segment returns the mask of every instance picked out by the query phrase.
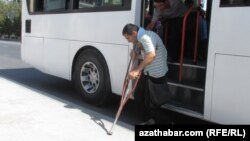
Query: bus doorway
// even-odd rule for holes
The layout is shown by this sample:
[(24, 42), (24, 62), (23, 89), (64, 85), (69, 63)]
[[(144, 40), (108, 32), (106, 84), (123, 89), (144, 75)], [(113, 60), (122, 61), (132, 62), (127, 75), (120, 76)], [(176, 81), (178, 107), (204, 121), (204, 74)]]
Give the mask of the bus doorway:
[[(168, 76), (168, 81), (169, 87), (171, 91), (172, 96), (172, 100), (163, 107), (171, 110), (190, 115), (197, 117), (203, 117), (204, 111), (205, 86), (206, 68), (207, 61), (208, 39), (209, 23), (210, 17), (211, 5), (212, 1), (188, 0), (181, 1), (187, 8), (186, 12), (181, 19), (181, 25), (178, 27), (170, 25), (174, 18), (168, 19), (163, 18), (156, 23), (154, 29), (151, 29), (160, 35), (168, 51), (168, 65), (169, 69)], [(144, 0), (142, 4), (143, 5), (142, 16), (142, 20), (141, 25), (146, 28), (153, 16), (155, 7), (154, 4), (154, 0)], [(172, 54), (171, 55), (169, 51), (171, 39), (175, 38), (177, 37), (170, 37), (173, 35), (169, 31), (173, 32), (179, 30), (175, 28), (179, 28), (180, 33), (178, 43), (179, 47), (178, 52), (178, 59), (173, 61), (169, 58)]]

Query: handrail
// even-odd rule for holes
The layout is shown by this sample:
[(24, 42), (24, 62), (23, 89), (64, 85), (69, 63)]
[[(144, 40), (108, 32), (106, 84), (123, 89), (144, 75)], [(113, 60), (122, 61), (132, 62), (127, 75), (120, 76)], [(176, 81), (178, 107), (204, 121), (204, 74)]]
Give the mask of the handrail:
[[(197, 9), (196, 20), (196, 26), (195, 41), (194, 55), (193, 62), (196, 63), (197, 61), (197, 57), (198, 43), (199, 28), (200, 11), (198, 10)], [(198, 6), (200, 6), (201, 2), (201, 0), (198, 0)]]
[[(185, 40), (186, 26), (187, 18), (190, 14), (193, 9), (193, 5), (191, 5), (188, 10), (185, 14), (183, 19), (182, 30), (182, 34), (181, 47), (180, 58), (179, 75), (179, 81), (182, 81), (182, 76), (183, 66), (184, 56)], [(199, 24), (199, 18), (200, 14), (199, 10), (197, 10), (196, 25), (195, 39), (194, 56), (193, 62), (196, 63), (197, 61), (197, 54), (198, 44)], [(198, 0), (198, 6), (200, 6), (201, 0)]]
[(179, 81), (183, 80), (182, 79), (183, 62), (184, 58), (184, 50), (185, 40), (186, 26), (187, 18), (190, 14), (193, 8), (193, 6), (190, 6), (190, 7), (186, 13), (184, 14), (182, 28), (182, 32), (181, 47), (180, 59), (179, 74)]
[(198, 41), (199, 27), (199, 21), (200, 13), (198, 9), (196, 16), (196, 27), (195, 38), (195, 42), (194, 53), (193, 62), (196, 63), (197, 61), (197, 55), (198, 45)]

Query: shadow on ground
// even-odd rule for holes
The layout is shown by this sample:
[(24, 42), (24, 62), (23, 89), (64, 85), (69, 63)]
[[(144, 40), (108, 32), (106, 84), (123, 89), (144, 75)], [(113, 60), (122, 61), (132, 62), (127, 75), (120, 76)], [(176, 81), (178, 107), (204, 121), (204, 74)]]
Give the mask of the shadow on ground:
[[(80, 109), (84, 112), (86, 112), (85, 108), (86, 109), (94, 111), (103, 115), (103, 116), (99, 117), (90, 114), (90, 119), (97, 124), (102, 128), (107, 131), (106, 127), (102, 123), (101, 119), (109, 120), (112, 123), (116, 113), (120, 102), (120, 97), (116, 95), (113, 95), (111, 103), (103, 107), (98, 107), (90, 105), (82, 100), (79, 94), (75, 91), (71, 82), (70, 81), (45, 74), (33, 68), (22, 68), (20, 69), (4, 69), (0, 70), (0, 77), (7, 79), (24, 87), (37, 91), (42, 94), (63, 102), (66, 104), (65, 108), (76, 108)], [(132, 126), (142, 121), (143, 117), (141, 117), (142, 113), (136, 113), (134, 109), (135, 109), (135, 105), (132, 99), (126, 105), (119, 119), (119, 120)], [(163, 114), (169, 115), (170, 119), (176, 124), (211, 124), (211, 123), (198, 119), (187, 116), (180, 114), (171, 111), (165, 110), (167, 112)], [(165, 121), (168, 123), (170, 121)], [(130, 126), (126, 128), (131, 128)]]

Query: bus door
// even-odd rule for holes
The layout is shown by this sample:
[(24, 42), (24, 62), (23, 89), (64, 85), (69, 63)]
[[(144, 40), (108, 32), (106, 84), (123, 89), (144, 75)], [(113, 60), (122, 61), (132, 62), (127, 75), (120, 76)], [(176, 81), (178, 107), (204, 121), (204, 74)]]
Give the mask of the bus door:
[(250, 114), (249, 110), (250, 102), (250, 74), (249, 76), (250, 68), (250, 39), (249, 41), (250, 29), (249, 27), (250, 23), (250, 0), (214, 0), (212, 3), (209, 44), (207, 68), (206, 80), (205, 103), (204, 115), (206, 119), (219, 123), (226, 124), (250, 124)]

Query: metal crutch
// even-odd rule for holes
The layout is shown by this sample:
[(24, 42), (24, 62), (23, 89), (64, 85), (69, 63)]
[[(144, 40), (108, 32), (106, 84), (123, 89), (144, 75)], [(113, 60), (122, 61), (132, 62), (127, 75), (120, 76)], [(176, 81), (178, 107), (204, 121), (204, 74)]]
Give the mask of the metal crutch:
[[(108, 131), (108, 135), (112, 135), (113, 133), (113, 129), (119, 117), (124, 106), (133, 93), (137, 85), (138, 81), (140, 77), (140, 73), (136, 80), (134, 85), (131, 90), (132, 91), (129, 91), (128, 86), (130, 82), (131, 82), (133, 81), (128, 78), (128, 72), (131, 66), (132, 59), (130, 59), (130, 60), (126, 74), (126, 75), (123, 86), (122, 94), (120, 104), (117, 112), (116, 115), (115, 119), (112, 125), (110, 130)], [(131, 69), (133, 69), (134, 63), (133, 64)]]

